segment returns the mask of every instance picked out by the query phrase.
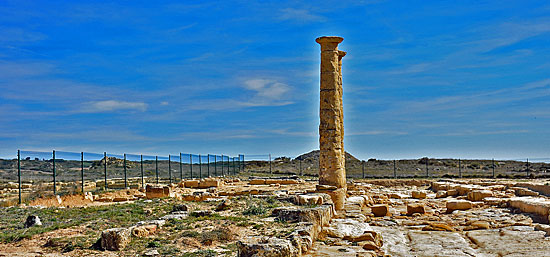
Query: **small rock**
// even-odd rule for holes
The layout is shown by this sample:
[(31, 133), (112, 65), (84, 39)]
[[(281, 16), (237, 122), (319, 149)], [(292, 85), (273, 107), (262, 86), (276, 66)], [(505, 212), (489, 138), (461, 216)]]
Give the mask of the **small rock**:
[(465, 200), (451, 200), (446, 202), (447, 213), (450, 213), (454, 211), (455, 210), (467, 210), (472, 208), (472, 202)]
[(187, 211), (188, 211), (188, 206), (183, 204), (177, 204), (173, 206), (172, 211), (172, 212)]
[(42, 225), (41, 221), (39, 217), (34, 215), (29, 215), (31, 216), (28, 216), (24, 225), (25, 228), (27, 228), (35, 226), (42, 226)]
[(424, 231), (447, 231), (454, 232), (455, 230), (455, 229), (448, 225), (443, 223), (439, 223), (433, 222), (423, 228), (421, 229)]
[(381, 204), (377, 205), (373, 205), (371, 208), (371, 210), (375, 217), (391, 216), (388, 205), (384, 204)]
[(190, 212), (190, 216), (195, 217), (201, 217), (208, 216), (212, 215), (212, 211), (208, 210), (197, 210), (199, 211), (195, 211), (191, 213)]
[(150, 250), (144, 253), (145, 256), (156, 256), (160, 255), (158, 251), (155, 249), (151, 250)]
[(370, 241), (366, 241), (364, 245), (363, 244), (363, 249), (366, 250), (372, 250), (376, 251), (380, 250), (380, 247), (376, 245), (376, 243)]
[(436, 192), (436, 198), (444, 198), (448, 196), (447, 191), (440, 191)]
[(467, 197), (468, 200), (473, 201), (482, 201), (484, 198), (493, 196), (493, 192), (488, 190), (474, 190), (470, 192), (468, 192)]
[(129, 243), (130, 239), (130, 230), (127, 228), (114, 228), (108, 229), (103, 231), (101, 235), (101, 247), (106, 250), (112, 250), (116, 251), (121, 250)]
[(488, 222), (484, 221), (473, 221), (467, 226), (462, 229), (466, 231), (473, 230), (484, 229), (488, 229), (490, 228), (490, 224)]
[(419, 199), (425, 199), (427, 196), (425, 192), (419, 191), (412, 191), (412, 198)]
[(424, 205), (420, 204), (416, 204), (412, 203), (407, 205), (407, 215), (410, 216), (411, 216), (416, 213), (423, 214), (425, 213), (425, 209)]
[(230, 207), (232, 203), (231, 200), (227, 199), (225, 199), (216, 207), (215, 211), (223, 211), (229, 209), (229, 207)]

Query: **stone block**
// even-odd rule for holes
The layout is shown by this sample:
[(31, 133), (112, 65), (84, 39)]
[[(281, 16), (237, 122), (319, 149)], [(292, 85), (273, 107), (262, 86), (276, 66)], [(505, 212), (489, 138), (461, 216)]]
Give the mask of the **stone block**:
[(184, 187), (189, 188), (198, 188), (199, 186), (199, 181), (197, 180), (186, 180), (184, 183)]
[(389, 210), (389, 206), (385, 204), (378, 204), (380, 205), (375, 205), (371, 206), (371, 211), (374, 215), (376, 217), (392, 216)]
[(446, 202), (447, 213), (450, 213), (455, 210), (467, 210), (472, 208), (473, 206), (472, 202), (465, 200), (451, 200)]
[(475, 190), (468, 192), (467, 197), (468, 200), (473, 201), (482, 201), (484, 198), (493, 196), (493, 192), (489, 190)]
[(129, 243), (130, 239), (130, 229), (126, 228), (114, 228), (108, 229), (103, 231), (101, 235), (101, 247), (106, 250), (117, 251), (124, 249), (127, 244)]
[(427, 196), (425, 192), (419, 191), (412, 191), (411, 194), (412, 194), (412, 198), (419, 199), (425, 199)]
[(412, 203), (407, 205), (407, 215), (410, 216), (411, 216), (416, 213), (423, 214), (425, 213), (425, 209), (424, 205), (415, 203)]
[(266, 181), (264, 180), (266, 179), (253, 179), (249, 181), (249, 184), (252, 185), (264, 185)]
[(146, 187), (146, 198), (149, 199), (156, 198), (173, 197), (174, 195), (170, 187), (166, 186), (159, 185), (155, 185), (147, 184)]

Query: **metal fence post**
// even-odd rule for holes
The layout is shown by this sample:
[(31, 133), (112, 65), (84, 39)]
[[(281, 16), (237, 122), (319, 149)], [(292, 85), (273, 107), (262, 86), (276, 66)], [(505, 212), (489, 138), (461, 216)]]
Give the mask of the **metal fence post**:
[(180, 153), (179, 156), (179, 160), (180, 176), (180, 181), (183, 181), (183, 174), (182, 159), (182, 153)]
[(229, 156), (227, 156), (227, 161), (228, 159), (227, 164), (227, 175), (230, 175), (230, 161), (231, 161)]
[(199, 156), (199, 180), (202, 179), (202, 159), (200, 153)]
[(398, 178), (397, 177), (396, 166), (396, 160), (393, 160), (393, 165), (394, 175), (394, 179)]
[(169, 157), (168, 163), (169, 183), (170, 184), (172, 183), (172, 179), (171, 166), (171, 155), (167, 156)]
[(156, 180), (156, 184), (159, 184), (159, 179), (158, 164), (158, 156), (155, 156), (155, 168)]
[(245, 156), (243, 153), (242, 158), (242, 170), (244, 173), (245, 169)]
[(190, 178), (193, 179), (193, 165), (192, 158), (192, 154), (189, 154), (190, 166)]
[(145, 188), (144, 183), (144, 176), (143, 161), (143, 155), (140, 155), (140, 164), (141, 176), (142, 188)]
[(365, 179), (365, 162), (363, 159), (361, 163), (362, 163), (362, 178)]
[(20, 150), (18, 150), (17, 153), (17, 159), (18, 177), (18, 203), (21, 204), (22, 202), (21, 185), (21, 166), (20, 161), (21, 159), (20, 154)]
[(55, 151), (54, 149), (52, 154), (53, 160), (52, 158), (53, 166), (53, 192), (55, 196), (56, 194), (56, 173), (55, 156)]
[(271, 154), (269, 154), (269, 166), (270, 174), (274, 173), (272, 171), (272, 167)]
[(83, 194), (85, 193), (84, 190), (84, 155), (82, 151), (81, 154), (81, 190)]
[(224, 176), (224, 156), (222, 153), (221, 158), (221, 172), (222, 174), (220, 175)]
[(210, 177), (210, 154), (207, 154), (207, 177)]
[(492, 160), (492, 177), (495, 178), (495, 168), (494, 157)]
[(459, 178), (462, 178), (462, 174), (461, 163), (461, 159), (458, 159), (458, 163), (459, 173)]
[(124, 158), (123, 162), (124, 168), (124, 179), (125, 189), (128, 188), (127, 177), (126, 159), (126, 153), (124, 153)]
[(236, 168), (235, 157), (232, 158), (233, 166), (233, 172), (235, 176), (236, 174)]
[(214, 155), (214, 161), (215, 159), (214, 164), (214, 175), (215, 177), (219, 176), (217, 174), (217, 155)]
[(107, 156), (105, 151), (104, 154), (104, 190), (107, 190)]

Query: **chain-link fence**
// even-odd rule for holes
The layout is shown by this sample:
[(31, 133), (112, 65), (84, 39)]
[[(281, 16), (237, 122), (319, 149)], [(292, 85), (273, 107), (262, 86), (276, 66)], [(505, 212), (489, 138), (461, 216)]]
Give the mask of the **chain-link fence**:
[[(425, 157), (418, 159), (392, 160), (380, 160), (374, 159), (360, 160), (348, 154), (346, 154), (346, 174), (348, 178), (426, 178), (430, 177), (439, 178), (443, 177), (456, 178), (504, 178), (543, 177), (550, 176), (550, 158), (521, 159), (505, 160), (471, 160), (431, 158)], [(274, 156), (270, 154), (258, 155), (246, 155), (244, 171), (253, 174), (280, 174), (318, 177), (319, 165), (319, 155), (316, 151), (295, 157), (283, 156)]]
[[(267, 176), (296, 175), (313, 179), (318, 176), (319, 166), (319, 152), (315, 151), (298, 156), (274, 156), (270, 154), (228, 156), (224, 155), (180, 153), (160, 156), (131, 154), (124, 154), (52, 151), (53, 152), (19, 151), (17, 157), (10, 160), (0, 160), (0, 202), (10, 198), (19, 201), (28, 200), (39, 197), (103, 190), (131, 188), (142, 188), (148, 183), (159, 183), (163, 184), (176, 183), (184, 179), (200, 179), (208, 177), (234, 176), (244, 171), (248, 176)], [(361, 160), (346, 153), (346, 174), (348, 178), (439, 178), (443, 177), (454, 178), (522, 178), (550, 176), (550, 158), (519, 159), (509, 160), (466, 160), (447, 158), (428, 158), (397, 160), (379, 160), (375, 159)]]
[(2, 193), (1, 201), (8, 201), (15, 198), (20, 203), (25, 200), (30, 200), (40, 197), (115, 189), (136, 188), (144, 187), (148, 183), (158, 183), (162, 184), (177, 183), (184, 179), (214, 177), (235, 175), (242, 171), (244, 156), (232, 157), (224, 155), (198, 155), (183, 153), (165, 156), (152, 156), (148, 155), (100, 153), (54, 151), (50, 152), (28, 151), (17, 151), (17, 157), (11, 160), (0, 160), (0, 189)]

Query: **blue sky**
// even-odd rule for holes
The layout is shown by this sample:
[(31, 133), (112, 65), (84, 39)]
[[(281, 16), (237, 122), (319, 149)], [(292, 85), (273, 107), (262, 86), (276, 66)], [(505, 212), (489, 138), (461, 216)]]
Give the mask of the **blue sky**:
[(221, 154), (267, 154), (293, 156), (318, 148), (319, 68), (319, 47), (314, 38), (325, 34), (345, 37), (340, 49), (347, 51), (343, 66), (346, 150), (360, 158), (415, 158), (424, 156), (466, 158), (498, 158), (550, 157), (550, 1), (341, 1), (196, 1), (120, 1), (116, 3), (97, 1), (2, 1), (0, 5), (0, 156), (13, 156), (17, 149), (159, 154), (186, 152)]

